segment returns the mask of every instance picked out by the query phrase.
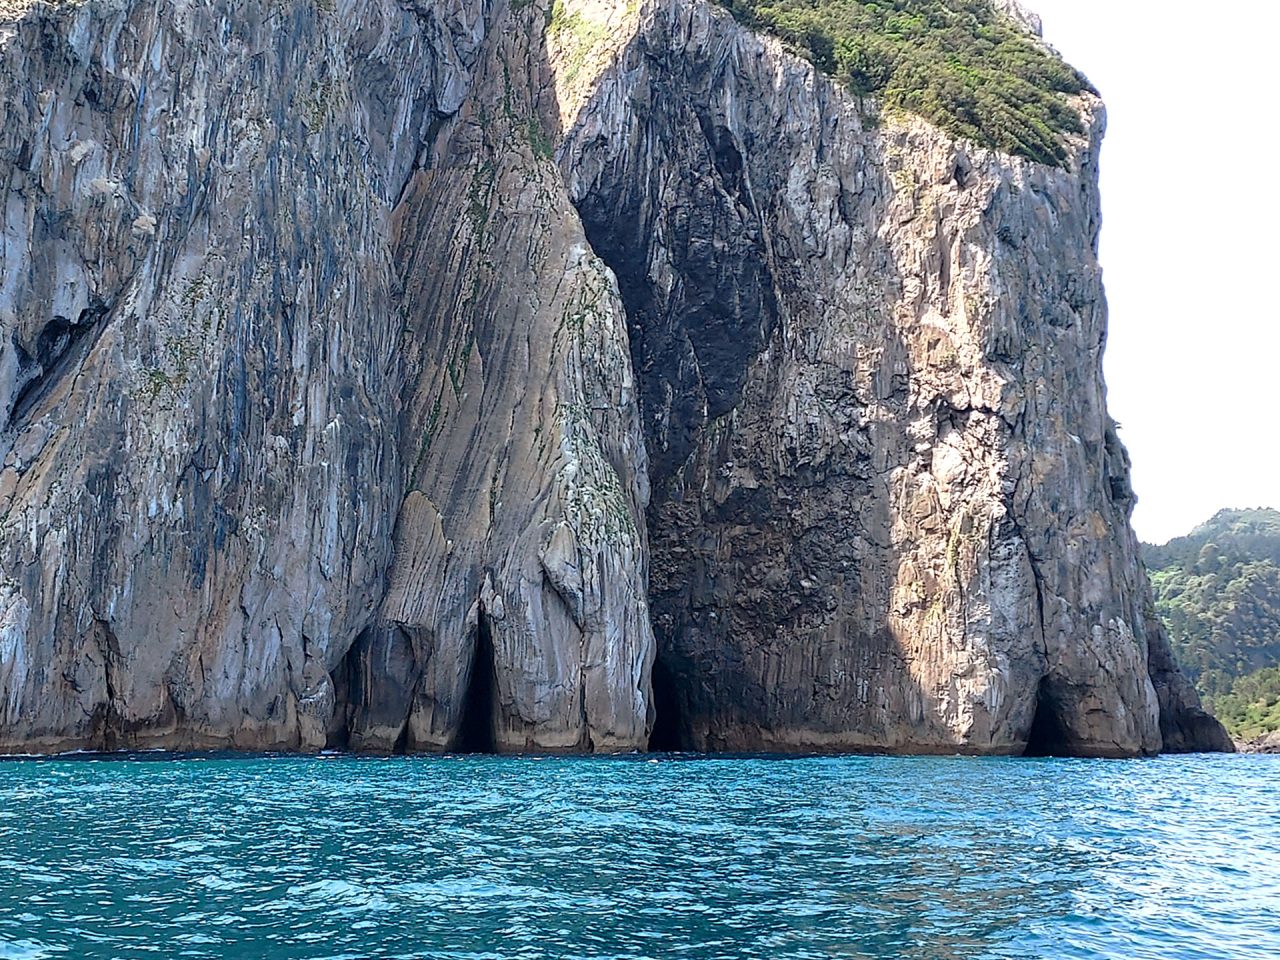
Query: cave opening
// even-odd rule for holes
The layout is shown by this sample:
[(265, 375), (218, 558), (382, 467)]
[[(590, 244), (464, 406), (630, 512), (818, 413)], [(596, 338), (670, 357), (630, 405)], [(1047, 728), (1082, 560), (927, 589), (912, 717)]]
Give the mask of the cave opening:
[(648, 744), (649, 752), (675, 752), (687, 749), (684, 737), (683, 713), (674, 674), (661, 659), (656, 659), (652, 672), (652, 683), (655, 717)]
[(1073, 756), (1068, 729), (1062, 718), (1062, 708), (1050, 685), (1049, 677), (1041, 679), (1037, 694), (1036, 709), (1023, 755), (1029, 757), (1056, 757)]
[(329, 721), (326, 733), (326, 750), (347, 751), (351, 749), (351, 726), (361, 689), (359, 666), (359, 654), (366, 631), (362, 631), (355, 639), (342, 658), (329, 674), (334, 697), (334, 709)]
[(490, 626), (482, 608), (480, 613), (469, 676), (463, 700), (462, 717), (454, 745), (454, 752), (491, 754), (496, 752), (495, 707), (496, 695), (496, 678), (494, 666), (494, 651)]

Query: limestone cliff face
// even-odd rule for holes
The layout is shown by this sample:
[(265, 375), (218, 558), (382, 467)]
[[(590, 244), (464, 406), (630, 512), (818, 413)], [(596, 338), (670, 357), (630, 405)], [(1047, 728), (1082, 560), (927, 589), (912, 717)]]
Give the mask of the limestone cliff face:
[(710, 5), (678, 0), (635, 6), (580, 0), (558, 5), (378, 0), (102, 0), (49, 4), (0, 4), (0, 175), (5, 195), (0, 316), (0, 750), (138, 746), (266, 748), (616, 750), (656, 745), (717, 749), (861, 749), (1121, 755), (1230, 746), (1179, 674), (1156, 622), (1131, 530), (1127, 458), (1106, 412), (1100, 364), (1107, 319), (1096, 257), (1101, 104), (1082, 99), (1088, 130), (1061, 171), (958, 143), (922, 121), (878, 114)]
[[(0, 362), (0, 517), (0, 622), (4, 622), (0, 743), (41, 748), (138, 742), (322, 746), (333, 700), (328, 678), (332, 660), (375, 615), (390, 549), (401, 471), (393, 410), (377, 401), (394, 375), (400, 322), (392, 310), (389, 208), (415, 159), (412, 139), (387, 136), (399, 126), (421, 125), (448, 68), (396, 50), (408, 16), (392, 4), (365, 6), (350, 33), (331, 16), (301, 5), (97, 3), (33, 7), (2, 30), (3, 178), (6, 191)], [(414, 92), (401, 103), (384, 101), (387, 84)]]
[(538, 45), (493, 37), (495, 13), (481, 3), (101, 2), (28, 8), (2, 29), (0, 75), (7, 112), (0, 148), (6, 192), (0, 353), (2, 578), (0, 589), (0, 746), (11, 749), (133, 745), (319, 748), (330, 742), (372, 749), (449, 747), (460, 739), (469, 694), (490, 713), (472, 737), (504, 749), (636, 747), (645, 743), (652, 641), (645, 594), (645, 469), (623, 319), (613, 279), (587, 246), (540, 133)]
[[(678, 3), (660, 7), (601, 80), (570, 135), (561, 163), (595, 249), (617, 273), (632, 326), (651, 464), (652, 603), (660, 650), (658, 679), (673, 700), (674, 741), (706, 748), (959, 750), (1013, 752), (1050, 745), (1092, 755), (1159, 751), (1163, 725), (1169, 746), (1222, 740), (1170, 665), (1127, 522), (1132, 505), (1127, 460), (1106, 410), (1101, 370), (1106, 314), (1098, 263), (1097, 152), (1104, 121), (1100, 102), (1081, 98), (1088, 134), (1074, 145), (1070, 170), (1051, 169), (952, 141), (921, 122), (895, 117), (870, 124), (857, 101), (711, 7)], [(1201, 723), (1208, 741), (1183, 729)]]

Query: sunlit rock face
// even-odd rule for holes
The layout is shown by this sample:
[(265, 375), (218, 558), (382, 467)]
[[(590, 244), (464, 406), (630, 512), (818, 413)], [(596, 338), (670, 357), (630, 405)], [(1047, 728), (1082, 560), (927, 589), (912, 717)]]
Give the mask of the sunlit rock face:
[(1128, 460), (1106, 413), (1100, 363), (1107, 319), (1096, 257), (1101, 104), (1081, 98), (1087, 128), (1064, 171), (982, 150), (852, 97), (712, 6), (680, 0), (637, 6), (578, 0), (559, 5), (366, 0), (0, 4), (0, 166), (5, 192), (0, 303), (0, 750), (220, 746), (267, 749), (614, 751), (646, 747), (1128, 755), (1230, 745), (1178, 672), (1155, 619), (1131, 530)]
[(506, 39), (483, 3), (233, 2), (37, 4), (3, 28), (0, 75), (8, 118), (0, 137), (6, 192), (0, 390), (3, 419), (0, 744), (11, 749), (132, 746), (446, 748), (459, 738), (480, 635), (492, 662), (483, 737), (502, 749), (620, 749), (646, 743), (653, 644), (645, 594), (645, 462), (623, 317), (613, 277), (586, 244), (552, 162), (536, 96), (549, 75), (537, 30)]
[(599, 81), (562, 151), (562, 167), (594, 248), (617, 273), (630, 322), (651, 470), (652, 607), (659, 644), (658, 691), (671, 700), (674, 742), (710, 749), (869, 749), (993, 752), (1040, 750), (1123, 756), (1222, 740), (1169, 662), (1127, 522), (1132, 504), (1127, 459), (1107, 412), (1100, 365), (1107, 318), (1098, 265), (1097, 153), (1103, 125), (1101, 103), (1080, 98), (1088, 134), (1073, 144), (1069, 170), (1056, 170), (957, 143), (922, 122), (876, 117), (771, 42), (746, 33), (713, 8), (680, 3), (658, 8)]

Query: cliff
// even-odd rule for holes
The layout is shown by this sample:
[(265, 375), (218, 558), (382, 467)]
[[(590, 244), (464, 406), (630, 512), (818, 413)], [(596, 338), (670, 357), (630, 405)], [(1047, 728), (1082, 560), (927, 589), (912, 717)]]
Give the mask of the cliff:
[(0, 317), (0, 750), (141, 747), (598, 750), (662, 747), (1116, 755), (1230, 747), (1172, 661), (1129, 528), (1128, 461), (1107, 413), (1100, 366), (1107, 316), (1096, 258), (1101, 102), (1083, 91), (1061, 167), (1005, 155), (854, 94), (718, 8), (682, 0), (646, 4), (363, 0), (95, 0), (49, 3), (0, 6), (0, 171), (5, 189)]

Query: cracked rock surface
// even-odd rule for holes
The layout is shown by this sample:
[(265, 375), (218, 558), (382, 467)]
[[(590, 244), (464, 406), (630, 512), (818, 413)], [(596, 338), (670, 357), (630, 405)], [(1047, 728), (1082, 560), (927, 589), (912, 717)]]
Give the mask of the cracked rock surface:
[(742, 750), (871, 750), (1118, 755), (1231, 747), (1178, 670), (1154, 614), (1132, 531), (1128, 459), (1106, 410), (1100, 366), (1107, 318), (1097, 259), (1100, 102), (1080, 98), (1087, 129), (1063, 171), (985, 151), (846, 95), (799, 60), (702, 2), (515, 4), (477, 0), (89, 0), (78, 4), (0, 3), (0, 188), (0, 751), (137, 747), (278, 749), (615, 751), (655, 746)]

